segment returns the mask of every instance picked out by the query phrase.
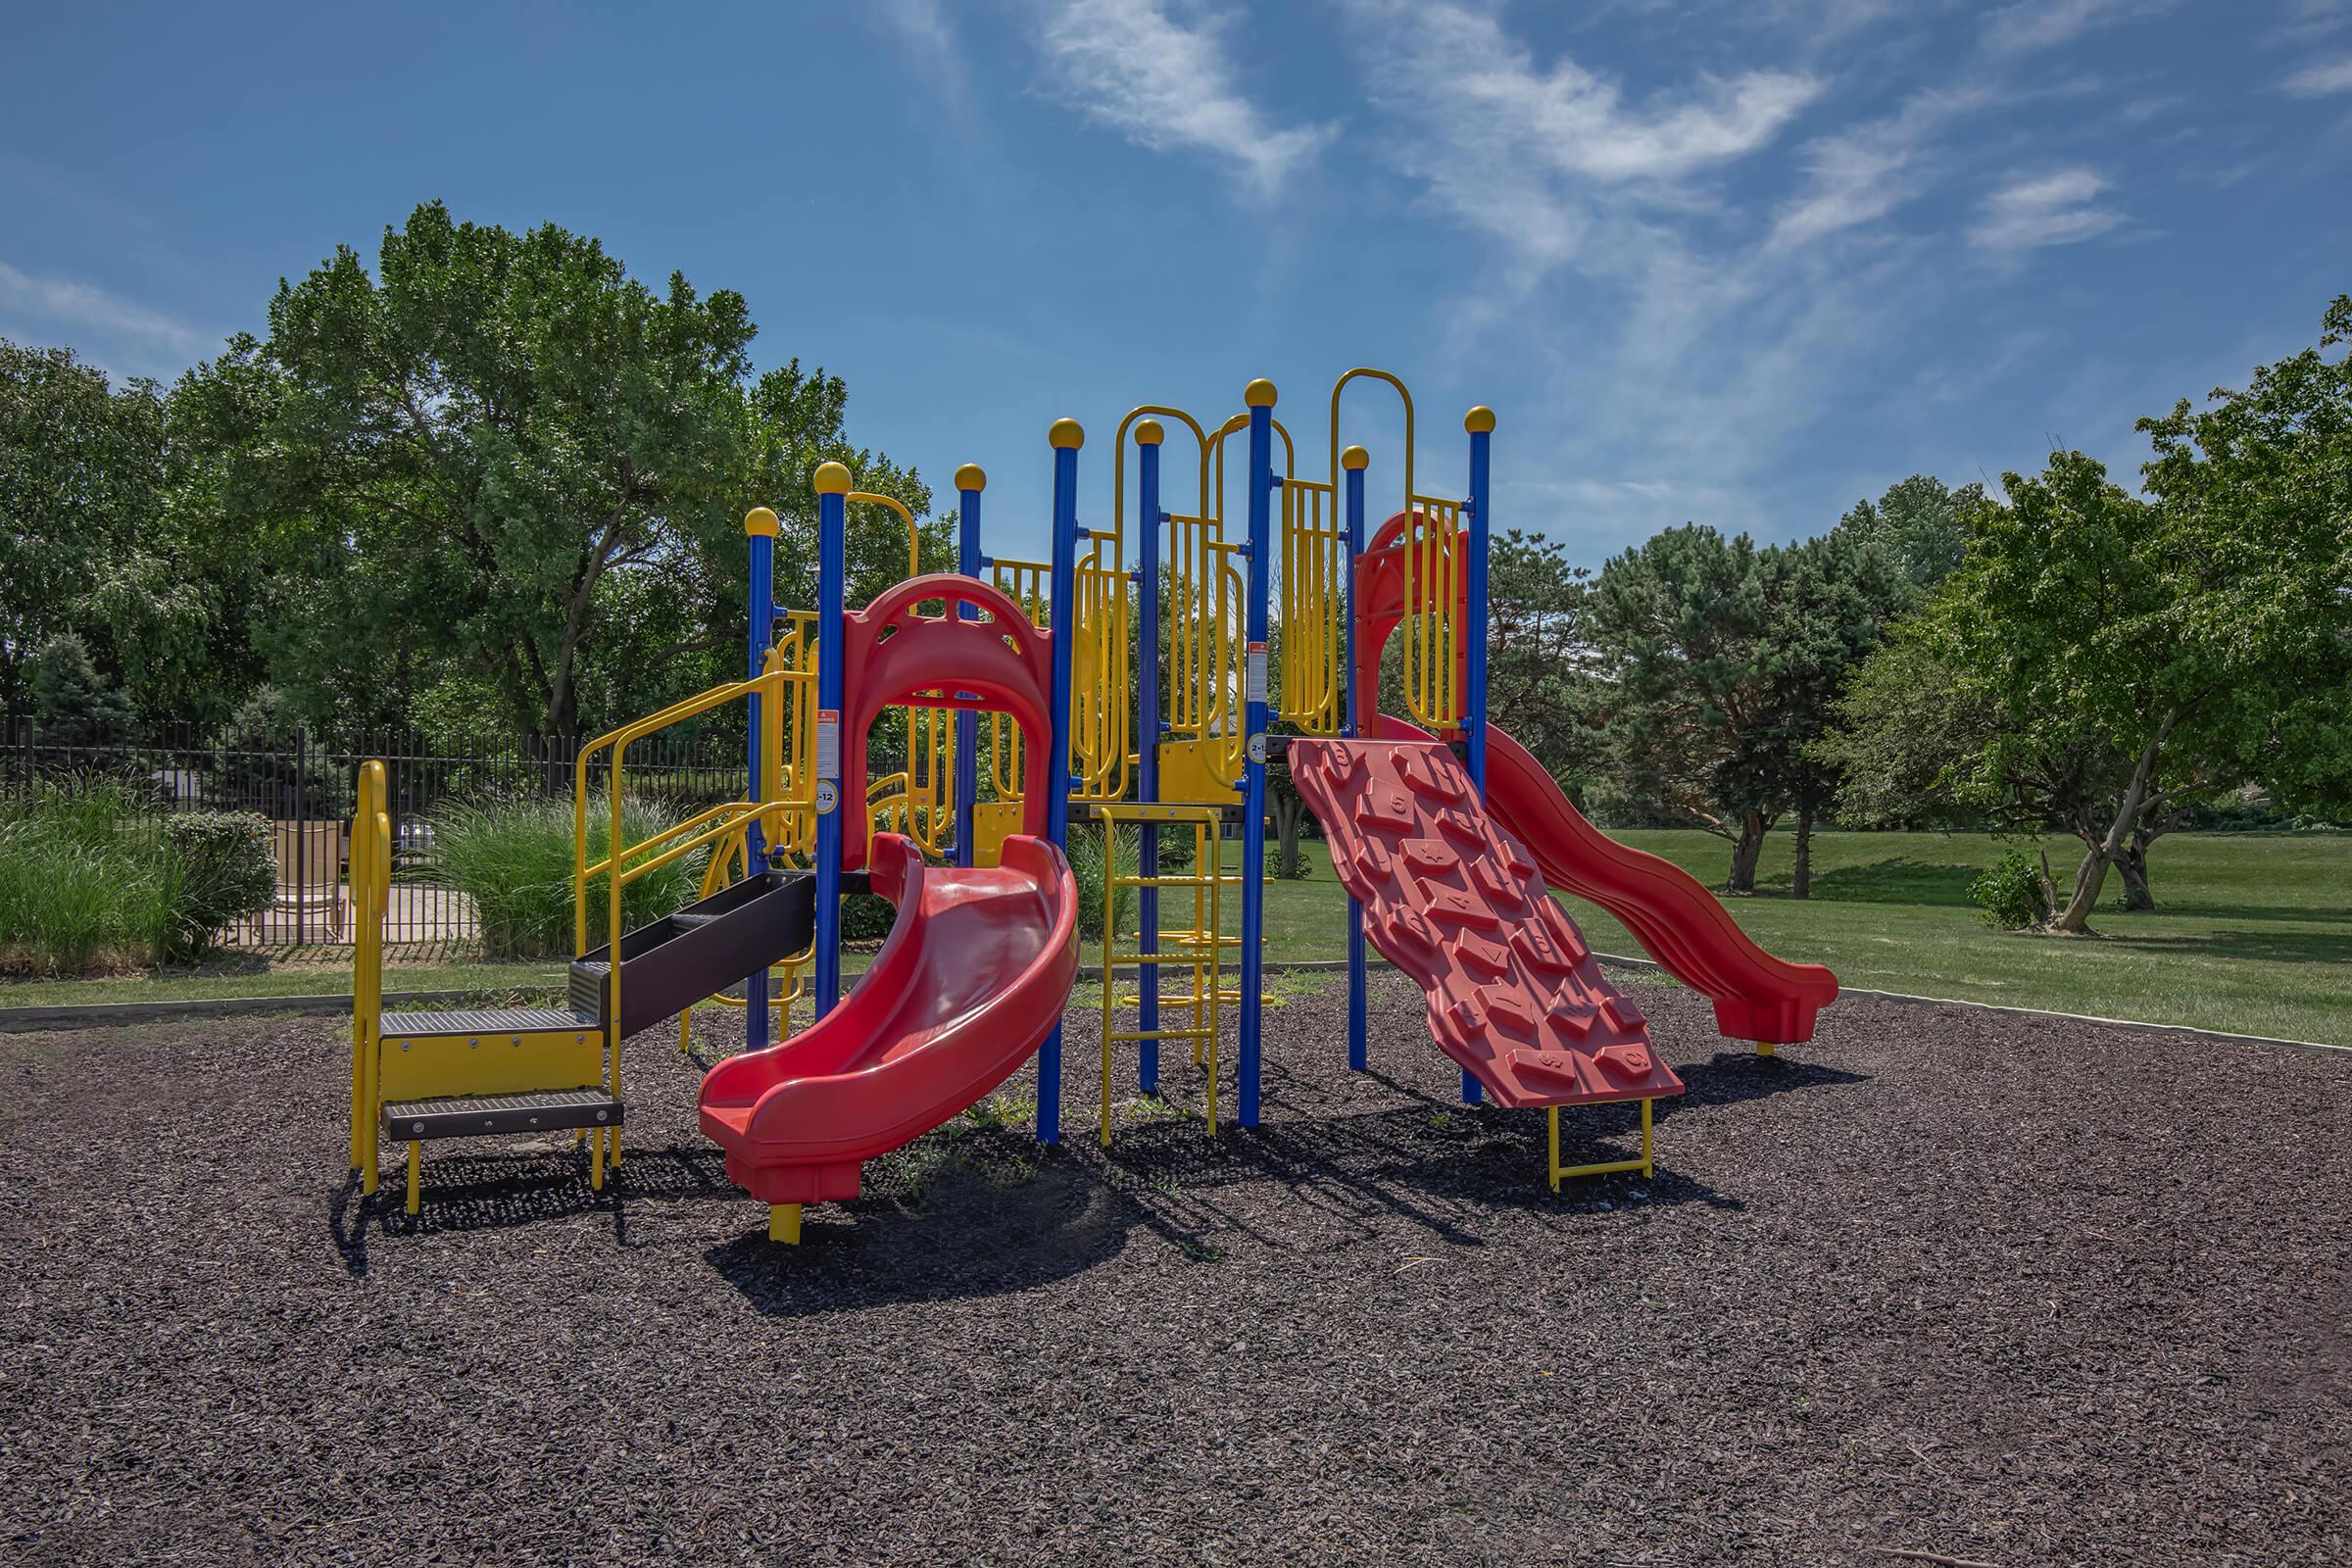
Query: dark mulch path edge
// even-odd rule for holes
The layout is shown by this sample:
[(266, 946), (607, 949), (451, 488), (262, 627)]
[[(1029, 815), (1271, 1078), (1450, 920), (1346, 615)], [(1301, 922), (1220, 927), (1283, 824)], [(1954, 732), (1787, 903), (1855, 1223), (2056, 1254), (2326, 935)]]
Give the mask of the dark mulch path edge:
[[(408, 1221), (392, 1171), (372, 1203), (341, 1177), (344, 1041), (328, 1020), (252, 1020), (0, 1038), (0, 1544), (22, 1562), (361, 1561), (1891, 1563), (1890, 1547), (2004, 1563), (2341, 1563), (2352, 1432), (2352, 1065), (2337, 1057), (1847, 999), (1825, 1015), (1819, 1041), (1766, 1061), (1713, 1036), (1702, 1003), (1665, 987), (1639, 993), (1690, 1093), (1659, 1107), (1660, 1171), (1544, 1189), (1541, 1116), (1463, 1107), (1412, 996), (1388, 979), (1375, 996), (1376, 1073), (1343, 1071), (1337, 990), (1268, 1010), (1265, 1125), (1207, 1144), (1196, 1117), (1199, 1073), (1172, 1059), (1161, 1104), (1127, 1103), (1109, 1155), (1093, 1147), (1097, 1015), (1070, 1015), (1064, 1148), (1041, 1155), (1010, 1109), (1031, 1083), (880, 1166), (859, 1202), (811, 1210), (806, 1247), (779, 1250), (692, 1126), (696, 1065), (655, 1031), (631, 1044), (631, 1148), (619, 1182), (599, 1196), (562, 1145), (442, 1146), (428, 1155), (427, 1212)], [(1629, 1151), (1631, 1110), (1570, 1112), (1572, 1159)]]

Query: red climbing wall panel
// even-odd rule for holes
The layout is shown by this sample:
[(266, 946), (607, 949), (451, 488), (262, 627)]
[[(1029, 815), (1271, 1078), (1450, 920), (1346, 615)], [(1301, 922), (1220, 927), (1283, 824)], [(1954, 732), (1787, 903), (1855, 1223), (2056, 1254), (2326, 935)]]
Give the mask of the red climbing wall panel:
[(1642, 1010), (1606, 982), (1573, 922), (1544, 889), (1532, 858), (1490, 820), (1452, 752), (1436, 744), (1300, 739), (1289, 745), (1290, 771), (1301, 798), (1325, 828), (1336, 876), (1364, 906), (1367, 941), (1424, 987), (1433, 1040), (1505, 1106), (1552, 1105), (1658, 1097), (1683, 1092), (1682, 1082), (1655, 1056)]

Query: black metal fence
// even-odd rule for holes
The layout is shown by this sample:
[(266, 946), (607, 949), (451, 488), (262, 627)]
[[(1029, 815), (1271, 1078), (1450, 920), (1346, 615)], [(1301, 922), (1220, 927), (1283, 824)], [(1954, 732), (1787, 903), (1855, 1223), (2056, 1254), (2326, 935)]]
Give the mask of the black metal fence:
[[(461, 951), (479, 935), (473, 901), (443, 878), (434, 854), (436, 819), (453, 804), (540, 800), (570, 805), (579, 741), (566, 737), (523, 739), (436, 735), (415, 730), (370, 730), (328, 744), (307, 734), (224, 736), (185, 724), (122, 735), (71, 727), (44, 730), (28, 718), (9, 718), (0, 732), (0, 793), (92, 778), (110, 782), (160, 819), (176, 810), (255, 811), (270, 821), (277, 865), (277, 891), (269, 909), (222, 935), (231, 947), (271, 948), (349, 944), (353, 936), (348, 881), (349, 827), (360, 765), (374, 758), (385, 762), (395, 860), (385, 930), (387, 943)], [(743, 796), (749, 786), (742, 739), (723, 733), (649, 735), (628, 748), (624, 792), (681, 814)], [(589, 787), (601, 791), (609, 776), (609, 759), (602, 754), (590, 763)]]

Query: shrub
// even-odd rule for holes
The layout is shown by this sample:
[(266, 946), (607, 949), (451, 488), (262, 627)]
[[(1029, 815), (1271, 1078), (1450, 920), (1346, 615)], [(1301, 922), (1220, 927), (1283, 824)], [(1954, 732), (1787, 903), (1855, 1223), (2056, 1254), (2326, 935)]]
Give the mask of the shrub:
[(0, 802), (0, 968), (45, 974), (76, 974), (103, 967), (159, 961), (182, 945), (181, 879), (176, 858), (160, 851), (147, 813), (124, 788), (101, 781), (45, 786)]
[[(570, 954), (573, 935), (574, 816), (570, 801), (528, 800), (480, 803), (446, 802), (434, 810), (432, 861), (423, 874), (435, 884), (466, 894), (475, 906), (485, 952), (493, 958), (526, 958)], [(698, 851), (623, 884), (623, 929), (633, 929), (685, 906), (698, 897), (708, 851)], [(631, 798), (622, 803), (622, 837), (633, 846), (680, 819), (655, 804)], [(605, 858), (609, 839), (610, 807), (594, 797), (589, 803), (587, 858), (592, 863)], [(601, 875), (588, 883), (590, 945), (604, 943), (608, 893)]]
[[(1065, 854), (1071, 867), (1078, 897), (1077, 928), (1082, 939), (1100, 941), (1103, 928), (1104, 877), (1102, 867), (1103, 844), (1099, 823), (1073, 824)], [(1115, 864), (1119, 875), (1134, 876), (1136, 869), (1137, 845), (1132, 832), (1122, 831), (1118, 838)], [(1118, 890), (1117, 916), (1119, 931), (1131, 935), (1134, 930), (1136, 889), (1124, 886)]]
[(276, 869), (270, 822), (258, 813), (207, 811), (174, 814), (165, 821), (166, 844), (178, 873), (177, 906), (182, 924), (176, 944), (184, 953), (202, 950), (225, 926), (268, 909), (275, 893)]
[(1980, 872), (1968, 887), (1971, 899), (1979, 906), (1982, 917), (1987, 924), (2003, 929), (2022, 929), (2049, 919), (2051, 911), (2044, 896), (2040, 867), (2035, 859), (2021, 850), (2011, 849), (1997, 862)]

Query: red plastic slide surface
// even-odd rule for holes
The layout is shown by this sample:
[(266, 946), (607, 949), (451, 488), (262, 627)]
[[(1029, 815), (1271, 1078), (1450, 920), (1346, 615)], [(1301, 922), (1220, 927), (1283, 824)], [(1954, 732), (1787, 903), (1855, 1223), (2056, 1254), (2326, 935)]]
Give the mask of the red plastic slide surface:
[(1641, 1009), (1605, 982), (1575, 926), (1536, 878), (1537, 865), (1490, 821), (1457, 760), (1442, 745), (1342, 740), (1294, 740), (1288, 749), (1290, 771), (1301, 799), (1325, 827), (1337, 877), (1365, 907), (1367, 940), (1424, 987), (1433, 1039), (1503, 1106), (1533, 1106), (1650, 1098), (1681, 1093), (1684, 1085), (1654, 1054)]
[[(1596, 904), (1624, 924), (1670, 975), (1712, 999), (1721, 1032), (1735, 1039), (1793, 1044), (1812, 1038), (1818, 1011), (1838, 996), (1837, 977), (1826, 966), (1786, 962), (1761, 949), (1703, 885), (1674, 863), (1611, 840), (1583, 817), (1540, 761), (1498, 727), (1488, 725), (1488, 809), (1531, 852), (1550, 888)], [(1384, 715), (1384, 733), (1393, 738), (1427, 740), (1425, 731)]]
[(727, 1176), (759, 1199), (772, 1203), (837, 1200), (857, 1197), (862, 1161), (897, 1148), (978, 1102), (1025, 1061), (1060, 1018), (1077, 970), (1076, 893), (1068, 863), (1048, 840), (1020, 835), (1007, 837), (998, 868), (955, 869), (925, 865), (915, 845), (898, 834), (877, 834), (870, 843), (871, 889), (899, 906), (892, 932), (875, 962), (830, 1015), (775, 1048), (730, 1057), (709, 1072), (700, 1091), (701, 1126), (725, 1151)]

